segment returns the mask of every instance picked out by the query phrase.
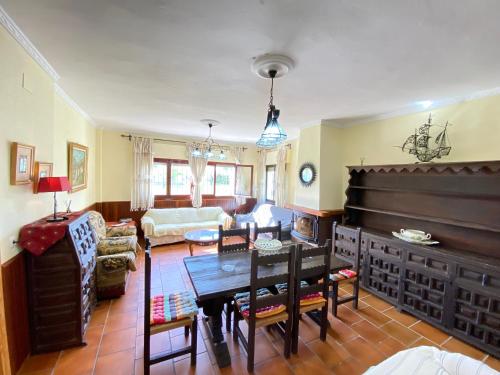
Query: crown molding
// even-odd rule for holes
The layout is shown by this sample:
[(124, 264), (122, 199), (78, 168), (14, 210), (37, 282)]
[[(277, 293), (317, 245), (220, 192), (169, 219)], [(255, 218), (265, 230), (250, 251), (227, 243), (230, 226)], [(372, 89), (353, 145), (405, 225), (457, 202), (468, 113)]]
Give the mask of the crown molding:
[(11, 35), (25, 50), (40, 66), (54, 81), (58, 81), (60, 77), (55, 70), (45, 58), (37, 49), (12, 19), (0, 5), (0, 23)]
[(54, 83), (54, 89), (55, 93), (61, 97), (70, 107), (78, 113), (86, 120), (95, 127), (97, 126), (96, 122), (70, 97), (57, 83)]
[(495, 88), (473, 92), (471, 94), (442, 99), (434, 101), (431, 106), (424, 108), (417, 104), (396, 110), (383, 113), (362, 115), (345, 118), (335, 119), (324, 119), (320, 122), (325, 125), (341, 129), (346, 128), (363, 125), (373, 122), (423, 112), (430, 112), (436, 109), (441, 108), (460, 103), (479, 99), (494, 96), (500, 95), (500, 87), (495, 87)]

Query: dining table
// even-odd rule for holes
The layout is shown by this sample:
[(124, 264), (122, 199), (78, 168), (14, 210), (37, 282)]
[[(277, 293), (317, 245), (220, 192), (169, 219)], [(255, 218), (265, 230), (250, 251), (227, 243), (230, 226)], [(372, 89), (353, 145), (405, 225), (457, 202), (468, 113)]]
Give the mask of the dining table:
[[(184, 264), (196, 295), (198, 305), (202, 308), (205, 316), (203, 320), (208, 332), (211, 345), (219, 367), (221, 368), (231, 365), (231, 360), (222, 330), (222, 314), (225, 302), (239, 292), (249, 291), (250, 287), (251, 252), (256, 250), (242, 252), (194, 256), (183, 258)], [(284, 263), (259, 269), (259, 276), (265, 277), (287, 273), (287, 265)], [(332, 273), (336, 273), (342, 269), (351, 268), (353, 264), (332, 256), (330, 267)], [(323, 263), (323, 257), (311, 257), (303, 259), (303, 268), (314, 267)]]

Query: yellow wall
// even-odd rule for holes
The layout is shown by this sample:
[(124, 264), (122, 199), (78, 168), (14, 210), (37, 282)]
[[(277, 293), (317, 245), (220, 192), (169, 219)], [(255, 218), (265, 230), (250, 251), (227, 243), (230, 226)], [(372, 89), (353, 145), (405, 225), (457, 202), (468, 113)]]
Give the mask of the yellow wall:
[[(76, 112), (71, 108), (55, 93), (53, 81), (11, 36), (0, 26), (0, 152), (2, 163), (0, 185), (0, 245), (1, 261), (5, 262), (19, 252), (18, 248), (12, 245), (12, 240), (18, 238), (18, 233), (21, 226), (51, 213), (52, 207), (52, 194), (33, 194), (31, 184), (14, 186), (10, 184), (10, 141), (24, 143), (36, 146), (35, 161), (54, 162), (54, 175), (67, 175), (67, 141), (73, 141), (89, 146), (90, 155), (89, 166), (89, 188), (71, 195), (73, 211), (83, 208), (95, 202), (95, 164), (95, 129)], [(62, 207), (67, 199), (66, 193), (61, 193), (58, 200)]]
[[(133, 157), (132, 143), (120, 136), (123, 132), (100, 130), (100, 140), (101, 148), (100, 153), (101, 177), (100, 196), (102, 201), (129, 201), (131, 197), (131, 185), (133, 169)], [(186, 160), (187, 158), (185, 145), (165, 142), (155, 142), (153, 146), (154, 156), (159, 158), (182, 159)], [(256, 185), (256, 176), (257, 151), (256, 147), (245, 145), (248, 149), (244, 151), (242, 159), (242, 164), (254, 165), (254, 189)], [(228, 152), (226, 162), (234, 162), (235, 160), (232, 154)], [(153, 137), (175, 139), (171, 136), (159, 135), (148, 135)]]
[[(489, 97), (460, 103), (437, 109), (431, 111), (435, 124), (442, 124), (448, 121), (453, 124), (449, 129), (449, 136), (452, 148), (450, 155), (436, 162), (495, 160), (500, 160), (500, 96)], [(342, 188), (336, 199), (338, 208), (343, 206), (345, 198), (345, 190), (348, 184), (348, 175), (346, 165), (360, 165), (360, 158), (364, 158), (364, 165), (375, 164), (413, 163), (417, 161), (415, 157), (403, 152), (395, 146), (401, 146), (407, 136), (413, 133), (415, 128), (424, 123), (428, 116), (429, 112), (422, 112), (363, 124), (343, 129), (339, 129), (342, 134), (342, 159), (338, 167), (342, 169)]]

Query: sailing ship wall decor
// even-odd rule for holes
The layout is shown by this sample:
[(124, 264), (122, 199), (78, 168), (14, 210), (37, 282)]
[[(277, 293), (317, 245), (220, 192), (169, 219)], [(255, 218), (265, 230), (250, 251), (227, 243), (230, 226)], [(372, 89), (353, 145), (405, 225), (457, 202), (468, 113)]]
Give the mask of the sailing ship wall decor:
[[(451, 148), (448, 135), (448, 127), (452, 125), (447, 122), (444, 126), (432, 124), (432, 118), (430, 113), (427, 122), (422, 125), (417, 129), (415, 129), (415, 133), (407, 138), (401, 147), (402, 151), (416, 156), (420, 162), (429, 162), (436, 158), (440, 158), (449, 155)], [(430, 139), (434, 138), (431, 134), (431, 128), (437, 128), (438, 126), (442, 129), (435, 137), (434, 141), (432, 143)]]

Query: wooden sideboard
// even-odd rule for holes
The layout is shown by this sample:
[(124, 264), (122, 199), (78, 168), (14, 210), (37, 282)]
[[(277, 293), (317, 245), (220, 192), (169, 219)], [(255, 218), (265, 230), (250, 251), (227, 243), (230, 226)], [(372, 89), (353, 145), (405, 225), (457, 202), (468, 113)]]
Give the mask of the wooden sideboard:
[[(499, 358), (500, 355), (500, 161), (488, 162), (421, 164), (381, 166), (363, 166), (349, 167), (350, 178), (345, 207), (344, 225), (361, 227), (362, 271), (361, 286), (405, 311)], [(411, 244), (393, 237), (390, 232), (401, 228), (420, 229), (431, 233), (433, 237), (441, 243), (437, 246), (427, 246)], [(350, 257), (349, 252), (340, 252), (346, 257)]]
[(96, 249), (96, 239), (89, 222), (88, 214), (84, 213), (68, 224), (64, 237), (49, 248), (41, 255), (37, 256), (26, 251), (26, 266), (31, 345), (32, 354), (60, 350), (65, 348), (84, 344), (84, 335), (89, 322), (91, 313), (96, 301), (95, 284)]

